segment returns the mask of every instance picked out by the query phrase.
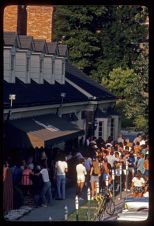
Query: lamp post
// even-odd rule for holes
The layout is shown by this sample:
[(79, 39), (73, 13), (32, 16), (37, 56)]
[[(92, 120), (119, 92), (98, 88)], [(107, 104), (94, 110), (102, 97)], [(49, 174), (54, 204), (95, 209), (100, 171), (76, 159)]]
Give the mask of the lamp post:
[(120, 199), (122, 199), (122, 164), (120, 164)]
[(9, 96), (10, 104), (11, 109), (12, 107), (13, 100), (17, 99), (16, 98), (16, 95), (14, 94), (10, 94)]
[(75, 202), (76, 216), (76, 221), (79, 221), (79, 200), (77, 195), (75, 198)]
[(9, 97), (10, 103), (10, 107), (7, 118), (7, 122), (10, 118), (11, 112), (12, 111), (13, 101), (14, 100), (16, 99), (16, 95), (14, 94), (10, 94)]
[(62, 110), (64, 98), (66, 97), (66, 93), (64, 92), (63, 91), (60, 95), (61, 97), (61, 101), (59, 109), (60, 110), (59, 115), (61, 118), (62, 116)]
[(128, 161), (126, 159), (126, 197), (127, 197), (128, 183)]
[(64, 218), (66, 222), (68, 219), (68, 208), (65, 204), (64, 211)]
[(112, 174), (113, 188), (113, 200), (115, 197), (115, 187), (114, 189), (115, 185), (115, 173), (113, 168), (112, 170)]
[(90, 188), (87, 189), (87, 193), (88, 205), (88, 222), (90, 219)]
[(109, 181), (109, 177), (110, 176), (106, 175), (106, 179), (105, 180), (107, 189), (108, 189)]

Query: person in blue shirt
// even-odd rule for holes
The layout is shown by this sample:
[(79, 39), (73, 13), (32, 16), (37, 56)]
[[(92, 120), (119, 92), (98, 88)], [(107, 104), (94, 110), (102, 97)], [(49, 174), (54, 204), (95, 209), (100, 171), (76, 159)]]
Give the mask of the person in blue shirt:
[(20, 163), (19, 162), (15, 162), (17, 163), (13, 166), (11, 168), (13, 183), (13, 205), (14, 209), (17, 209), (24, 204), (24, 197), (22, 191), (20, 187), (22, 175), (22, 170), (20, 166)]
[(144, 154), (140, 154), (140, 158), (137, 163), (137, 170), (141, 171), (142, 175), (143, 175), (145, 170), (144, 167)]
[(86, 169), (87, 172), (85, 185), (88, 186), (90, 186), (90, 172), (92, 165), (92, 158), (90, 157), (90, 153), (86, 153), (86, 155), (84, 157), (84, 165)]

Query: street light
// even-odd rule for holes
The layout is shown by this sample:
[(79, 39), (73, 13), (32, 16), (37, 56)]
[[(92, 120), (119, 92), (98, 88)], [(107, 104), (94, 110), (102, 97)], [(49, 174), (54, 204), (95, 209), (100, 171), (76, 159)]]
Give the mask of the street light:
[(12, 109), (13, 101), (14, 100), (16, 99), (16, 95), (14, 94), (10, 94), (9, 96), (10, 104), (10, 108), (7, 116), (7, 120), (5, 121), (9, 121)]
[(61, 116), (62, 118), (62, 109), (64, 98), (66, 97), (66, 93), (64, 92), (63, 91), (60, 95), (61, 99), (60, 107), (58, 109), (60, 118)]
[(10, 104), (11, 109), (12, 107), (13, 100), (17, 99), (16, 98), (16, 95), (14, 94), (10, 94), (9, 96)]
[(90, 188), (88, 188), (87, 192), (88, 206), (88, 222), (90, 219)]

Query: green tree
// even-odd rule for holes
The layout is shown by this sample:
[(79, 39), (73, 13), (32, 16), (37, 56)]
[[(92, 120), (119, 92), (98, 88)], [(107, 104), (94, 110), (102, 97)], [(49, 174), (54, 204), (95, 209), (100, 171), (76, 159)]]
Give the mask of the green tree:
[[(146, 34), (146, 29), (141, 25), (141, 21), (144, 20), (147, 14), (147, 9), (146, 7), (130, 5), (116, 5), (104, 6), (98, 5), (94, 6), (88, 5), (64, 5), (60, 6), (56, 6), (56, 10), (54, 14), (54, 30), (53, 35), (55, 40), (60, 40), (64, 38), (63, 43), (68, 44), (69, 52), (69, 58), (72, 63), (85, 72), (97, 80), (101, 83), (103, 79), (109, 78), (109, 73), (113, 68), (122, 67), (131, 67), (132, 63), (136, 60), (138, 53), (137, 43), (142, 42)], [(100, 33), (96, 33), (99, 28)]]
[(100, 82), (102, 82), (107, 79), (110, 79), (109, 74), (113, 69), (118, 67), (127, 68), (125, 67), (131, 68), (133, 63), (137, 58), (139, 54), (138, 47), (140, 42), (144, 41), (147, 35), (147, 28), (142, 25), (141, 21), (145, 19), (147, 14), (145, 12), (147, 8), (143, 8), (140, 6), (108, 6), (108, 10), (106, 14), (106, 20), (102, 21), (102, 31), (99, 36), (99, 39), (101, 39), (102, 53), (97, 59), (96, 63), (92, 69), (91, 74), (93, 78), (98, 78)]
[(117, 96), (117, 98), (116, 109), (121, 113), (122, 119), (122, 126), (124, 127), (129, 126), (133, 127), (137, 130), (141, 130), (146, 131), (148, 130), (148, 115), (146, 111), (147, 111), (148, 107), (148, 92), (143, 92), (144, 88), (148, 89), (147, 88), (146, 85), (143, 89), (144, 84), (148, 85), (147, 84), (147, 80), (146, 82), (141, 80), (143, 73), (147, 74), (146, 67), (144, 67), (144, 72), (140, 73), (141, 72), (141, 68), (139, 73), (139, 71), (138, 70), (138, 74), (133, 70), (135, 69), (128, 69), (130, 68), (123, 69), (119, 67), (120, 68), (113, 69), (113, 71), (109, 73), (110, 79), (111, 80), (105, 80), (104, 83), (107, 88)]
[(122, 115), (124, 125), (132, 125), (139, 129), (143, 127), (147, 129), (148, 115), (148, 57), (140, 47), (140, 43), (145, 42), (148, 34), (148, 27), (144, 26), (143, 23), (148, 15), (148, 8), (144, 6), (130, 5), (121, 5), (89, 6), (75, 5), (71, 6), (64, 5), (62, 6), (56, 6), (56, 10), (54, 16), (54, 40), (61, 40), (68, 45), (69, 51), (69, 60), (81, 70), (107, 87), (116, 95), (120, 98), (117, 101), (117, 107)]
[(107, 8), (104, 6), (68, 6), (56, 6), (56, 10), (54, 16), (54, 40), (61, 40), (65, 36), (63, 42), (68, 45), (69, 51), (69, 57), (70, 61), (80, 69), (89, 74), (101, 50), (100, 41), (96, 35), (96, 31), (97, 27), (104, 16), (106, 12)]
[(138, 83), (137, 86), (139, 90), (139, 95), (135, 100), (140, 102), (139, 107), (139, 112), (136, 116), (134, 123), (136, 127), (142, 130), (148, 131), (148, 122), (149, 116), (148, 112), (149, 106), (148, 108), (149, 102), (149, 48), (147, 43), (146, 42), (142, 50), (135, 63), (134, 64), (134, 70), (137, 75), (138, 79)]

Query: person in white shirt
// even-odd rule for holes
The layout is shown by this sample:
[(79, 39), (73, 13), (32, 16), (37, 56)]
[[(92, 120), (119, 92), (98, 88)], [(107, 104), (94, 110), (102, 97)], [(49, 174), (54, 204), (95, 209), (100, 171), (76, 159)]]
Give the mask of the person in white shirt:
[(42, 205), (43, 207), (47, 207), (47, 204), (51, 205), (52, 196), (51, 189), (51, 183), (49, 177), (49, 175), (47, 167), (46, 160), (42, 160), (41, 168), (42, 168), (39, 174), (41, 174), (42, 175), (43, 185), (41, 193), (42, 201)]
[(132, 179), (132, 183), (131, 190), (133, 191), (134, 197), (142, 197), (144, 191), (145, 181), (143, 177), (142, 178), (142, 174), (140, 170), (138, 170), (135, 177)]
[(83, 200), (81, 196), (82, 194), (83, 187), (85, 182), (85, 177), (87, 174), (86, 167), (85, 169), (84, 163), (84, 159), (80, 159), (78, 164), (76, 165), (77, 181), (77, 195), (79, 196), (79, 200)]
[(119, 161), (119, 160), (114, 154), (112, 150), (109, 155), (106, 156), (108, 162), (111, 166), (113, 169), (114, 163), (115, 161)]
[(61, 159), (57, 161), (55, 165), (56, 174), (57, 188), (58, 198), (56, 199), (60, 200), (64, 200), (65, 198), (65, 194), (66, 178), (66, 173), (68, 170), (68, 165), (63, 154), (61, 154), (60, 158)]

